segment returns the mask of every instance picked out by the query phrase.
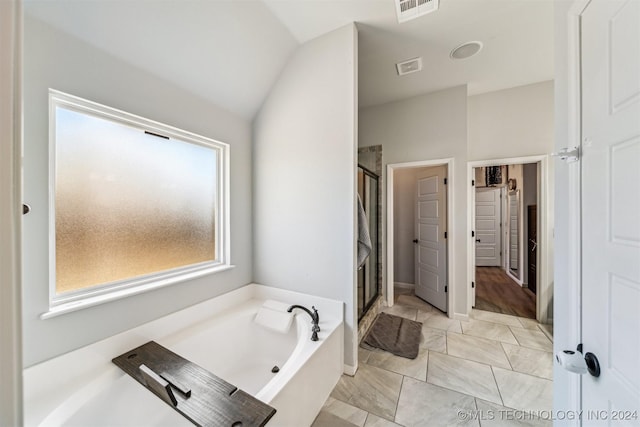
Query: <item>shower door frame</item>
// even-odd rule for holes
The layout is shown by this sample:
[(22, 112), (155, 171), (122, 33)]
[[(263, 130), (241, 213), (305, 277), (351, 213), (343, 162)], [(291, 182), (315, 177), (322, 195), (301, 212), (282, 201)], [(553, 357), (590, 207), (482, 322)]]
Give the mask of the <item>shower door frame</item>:
[[(373, 268), (375, 279), (375, 293), (366, 304), (365, 298), (366, 270), (364, 264), (362, 268), (363, 280), (362, 305), (362, 312), (357, 309), (358, 305), (356, 300), (356, 308), (359, 322), (363, 318), (374, 304), (377, 299), (381, 294), (381, 275), (379, 270), (380, 260), (380, 251), (381, 247), (380, 242), (380, 217), (381, 211), (380, 202), (380, 177), (374, 172), (358, 163), (357, 168), (363, 171), (366, 180), (367, 176), (375, 181), (376, 189), (376, 199), (375, 204), (377, 217), (375, 223), (376, 234), (375, 251), (375, 264)], [(363, 206), (367, 206), (368, 201), (366, 192), (363, 188), (363, 193), (362, 202)], [(371, 262), (371, 256), (365, 263)], [(356, 298), (360, 299), (359, 294)], [(358, 275), (361, 273), (358, 270)]]

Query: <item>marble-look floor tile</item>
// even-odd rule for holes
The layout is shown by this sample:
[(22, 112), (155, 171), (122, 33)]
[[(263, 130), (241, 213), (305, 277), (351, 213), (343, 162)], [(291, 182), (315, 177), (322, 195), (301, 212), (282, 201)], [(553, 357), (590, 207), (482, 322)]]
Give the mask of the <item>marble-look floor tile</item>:
[(487, 365), (433, 352), (430, 352), (428, 361), (427, 382), (496, 403), (503, 404), (496, 385), (491, 367)]
[[(537, 320), (533, 319), (529, 319), (520, 317), (518, 319), (521, 324), (521, 328), (527, 329), (538, 330), (538, 327), (539, 323)], [(518, 327), (518, 325), (509, 325), (512, 326)]]
[(393, 305), (395, 306), (382, 308), (382, 312), (406, 318), (410, 320), (416, 320), (417, 310), (416, 308), (397, 304)]
[(387, 419), (392, 420), (394, 416), (402, 381), (402, 375), (401, 375), (366, 364), (362, 364), (359, 368), (355, 376), (351, 377), (343, 375), (334, 389), (331, 395), (334, 398)]
[(507, 369), (511, 369), (510, 363), (500, 342), (478, 337), (450, 332), (447, 332), (447, 353), (452, 356), (500, 367)]
[(518, 344), (522, 346), (547, 351), (553, 351), (552, 343), (541, 330), (533, 330), (518, 328), (511, 328), (512, 332), (516, 339)]
[(329, 397), (323, 406), (322, 411), (328, 412), (342, 419), (360, 427), (364, 426), (367, 416), (367, 412), (339, 400)]
[(358, 362), (361, 363), (367, 363), (371, 353), (371, 350), (362, 347), (358, 347)]
[(425, 320), (432, 316), (436, 315), (437, 311), (424, 311), (418, 310), (416, 318), (416, 321), (420, 322), (424, 324)]
[(505, 406), (526, 411), (548, 411), (552, 410), (552, 381), (495, 367), (493, 369), (496, 381)]
[(478, 420), (466, 419), (459, 416), (459, 411), (470, 413), (476, 410), (475, 398), (463, 394), (409, 378), (405, 378), (403, 384), (398, 404), (395, 421), (407, 427), (422, 426), (479, 426)]
[(327, 411), (321, 410), (312, 424), (311, 427), (357, 427), (356, 425), (340, 418), (333, 414)]
[(423, 325), (432, 328), (461, 333), (462, 332), (461, 323), (460, 321), (455, 319), (451, 319), (443, 313), (439, 312), (434, 312), (433, 314), (427, 317), (422, 321)]
[(415, 293), (415, 287), (413, 286), (408, 287), (402, 286), (394, 286), (394, 295), (396, 298), (400, 295), (414, 295)]
[(410, 359), (397, 356), (385, 351), (371, 351), (369, 359), (367, 363), (370, 365), (385, 369), (393, 372), (418, 379), (422, 381), (426, 381), (428, 351), (423, 348), (415, 359)]
[(471, 313), (471, 318), (490, 322), (503, 324), (509, 326), (522, 327), (518, 317), (500, 313), (496, 313), (482, 310), (473, 309)]
[(482, 427), (552, 427), (552, 421), (547, 419), (536, 417), (534, 414), (513, 409), (487, 402), (480, 399), (475, 399), (481, 420)]
[(541, 331), (545, 334), (550, 341), (553, 341), (553, 324), (539, 324), (538, 326)]
[(544, 378), (552, 380), (553, 376), (553, 353), (535, 349), (503, 343), (504, 349), (513, 370), (519, 372)]
[(369, 414), (365, 423), (364, 427), (402, 427), (400, 425), (390, 421), (383, 418), (381, 418), (373, 414)]
[(414, 295), (400, 295), (396, 300), (396, 304), (402, 305), (415, 308), (425, 312), (432, 312), (438, 310), (435, 307)]
[(442, 353), (446, 353), (447, 349), (446, 345), (446, 336), (447, 332), (444, 330), (431, 328), (423, 324), (422, 329), (420, 343), (420, 348), (438, 352)]
[(462, 327), (463, 333), (465, 334), (479, 337), (513, 344), (517, 344), (517, 342), (509, 327), (503, 324), (496, 323), (479, 320), (471, 320), (467, 322), (463, 322)]

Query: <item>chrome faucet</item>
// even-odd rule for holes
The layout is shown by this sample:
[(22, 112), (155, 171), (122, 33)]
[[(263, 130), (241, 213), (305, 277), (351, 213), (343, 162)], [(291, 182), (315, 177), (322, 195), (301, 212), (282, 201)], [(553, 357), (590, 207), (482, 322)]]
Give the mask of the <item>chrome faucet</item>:
[(312, 332), (311, 341), (318, 341), (318, 337), (317, 333), (320, 332), (319, 321), (319, 315), (317, 310), (313, 305), (312, 307), (313, 313), (305, 307), (300, 305), (291, 305), (286, 311), (290, 313), (294, 310), (292, 309), (298, 308), (306, 312), (311, 317), (312, 323)]

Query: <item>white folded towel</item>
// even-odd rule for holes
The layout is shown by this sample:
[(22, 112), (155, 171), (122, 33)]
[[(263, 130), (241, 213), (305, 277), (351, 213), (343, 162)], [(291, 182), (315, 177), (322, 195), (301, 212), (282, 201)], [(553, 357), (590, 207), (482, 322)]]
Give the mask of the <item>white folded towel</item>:
[(358, 193), (357, 202), (358, 234), (357, 243), (357, 269), (359, 270), (363, 267), (366, 260), (370, 255), (372, 248), (372, 241), (371, 241), (367, 217), (359, 194)]
[(295, 314), (286, 312), (288, 305), (287, 304), (272, 300), (266, 300), (258, 311), (254, 320), (257, 323), (264, 327), (280, 333), (287, 333), (293, 321), (294, 315)]

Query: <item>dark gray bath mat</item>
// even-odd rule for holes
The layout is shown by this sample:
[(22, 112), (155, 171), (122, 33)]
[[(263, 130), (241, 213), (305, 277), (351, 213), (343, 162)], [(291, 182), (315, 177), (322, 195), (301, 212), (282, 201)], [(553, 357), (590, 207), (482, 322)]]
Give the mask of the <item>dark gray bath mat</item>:
[(376, 318), (363, 342), (368, 345), (377, 348), (390, 352), (395, 355), (411, 359), (415, 359), (418, 354), (421, 335), (422, 323), (385, 313), (380, 313)]

